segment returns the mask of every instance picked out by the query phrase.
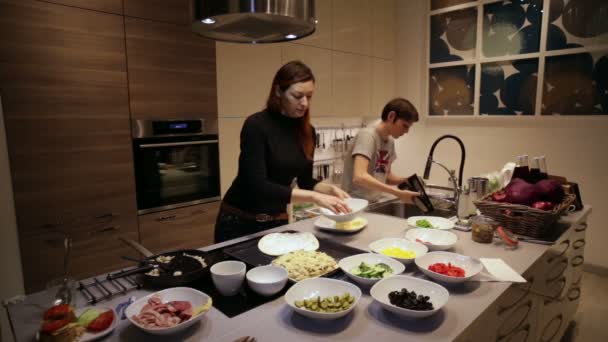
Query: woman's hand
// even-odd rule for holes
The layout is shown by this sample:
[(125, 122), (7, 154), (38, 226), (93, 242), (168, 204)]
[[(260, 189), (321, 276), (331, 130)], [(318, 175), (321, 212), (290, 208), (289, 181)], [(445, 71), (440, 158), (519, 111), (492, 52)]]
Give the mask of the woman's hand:
[(413, 202), (416, 197), (420, 196), (420, 193), (406, 190), (401, 190), (396, 194), (400, 201), (404, 202), (405, 203), (412, 204), (415, 202)]
[(351, 198), (350, 197), (350, 195), (337, 186), (325, 183), (320, 182), (315, 186), (314, 190), (321, 193), (330, 195), (335, 196), (341, 199)]
[(323, 194), (318, 192), (314, 192), (313, 198), (313, 202), (317, 205), (331, 210), (336, 213), (348, 213), (352, 211), (341, 198), (335, 196)]

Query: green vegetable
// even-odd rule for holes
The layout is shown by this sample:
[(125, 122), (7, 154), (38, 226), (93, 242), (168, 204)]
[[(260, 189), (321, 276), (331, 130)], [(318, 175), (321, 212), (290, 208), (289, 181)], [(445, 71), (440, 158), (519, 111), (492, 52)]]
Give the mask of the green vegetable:
[(304, 308), (312, 311), (323, 312), (337, 312), (345, 310), (349, 308), (353, 303), (355, 299), (350, 293), (345, 293), (341, 296), (331, 296), (321, 299), (321, 297), (313, 297), (313, 298), (296, 301), (294, 303), (296, 307), (300, 308)]
[(78, 324), (83, 327), (86, 327), (100, 315), (99, 311), (93, 308), (90, 308), (80, 315), (78, 319)]
[(391, 267), (383, 263), (380, 263), (373, 265), (368, 264), (362, 261), (360, 265), (350, 270), (350, 273), (357, 276), (365, 278), (385, 278), (390, 276), (394, 272)]
[(429, 221), (425, 219), (421, 219), (416, 221), (416, 226), (423, 228), (435, 228)]

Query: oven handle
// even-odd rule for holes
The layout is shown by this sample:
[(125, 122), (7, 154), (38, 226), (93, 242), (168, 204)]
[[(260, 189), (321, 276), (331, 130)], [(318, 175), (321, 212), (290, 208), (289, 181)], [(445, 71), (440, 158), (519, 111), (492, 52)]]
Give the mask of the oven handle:
[(209, 144), (218, 143), (218, 140), (206, 140), (204, 141), (196, 141), (182, 142), (166, 143), (144, 144), (140, 144), (139, 147), (142, 148), (165, 147), (177, 146), (192, 145), (198, 145)]

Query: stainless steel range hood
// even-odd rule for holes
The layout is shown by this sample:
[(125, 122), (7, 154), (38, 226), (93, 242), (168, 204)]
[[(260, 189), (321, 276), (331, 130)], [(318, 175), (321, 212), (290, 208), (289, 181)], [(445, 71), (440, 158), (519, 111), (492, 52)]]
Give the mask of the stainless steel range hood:
[(295, 40), (312, 34), (315, 30), (315, 15), (314, 0), (193, 0), (191, 4), (192, 14), (192, 28), (197, 34), (216, 40), (243, 43), (268, 43)]

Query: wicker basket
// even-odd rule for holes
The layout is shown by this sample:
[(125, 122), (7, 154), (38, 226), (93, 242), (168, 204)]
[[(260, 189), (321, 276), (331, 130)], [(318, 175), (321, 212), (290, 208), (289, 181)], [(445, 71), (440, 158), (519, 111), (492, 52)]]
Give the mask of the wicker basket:
[(497, 202), (491, 200), (493, 195), (491, 193), (480, 200), (473, 202), (482, 214), (491, 217), (499, 223), (517, 234), (538, 238), (544, 238), (551, 234), (552, 225), (564, 214), (573, 203), (575, 199), (575, 195), (567, 193), (562, 202), (550, 211), (546, 211), (523, 205)]

